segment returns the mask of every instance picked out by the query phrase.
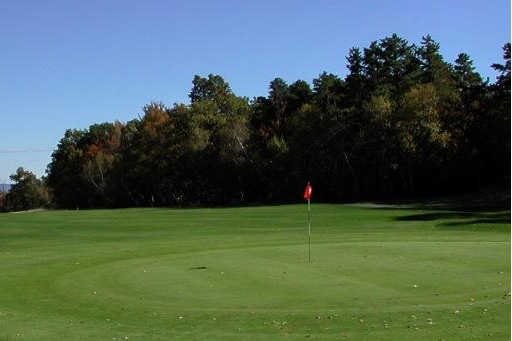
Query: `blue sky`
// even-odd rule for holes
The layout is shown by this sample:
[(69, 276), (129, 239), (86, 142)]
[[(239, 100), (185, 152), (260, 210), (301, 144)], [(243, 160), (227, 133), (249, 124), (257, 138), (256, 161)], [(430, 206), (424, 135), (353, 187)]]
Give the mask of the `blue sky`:
[(495, 75), (489, 64), (502, 61), (502, 45), (510, 39), (510, 1), (498, 0), (489, 2), (469, 0), (393, 1), (267, 1), (96, 1), (19, 1), (0, 2), (0, 183), (6, 182), (19, 165), (41, 176), (50, 160), (52, 151), (67, 128), (85, 128), (94, 123), (118, 120), (125, 122), (136, 117), (143, 106), (151, 101), (160, 101), (169, 105), (178, 102), (187, 102), (193, 76), (214, 73), (224, 77), (237, 95), (252, 97), (266, 94), (269, 82), (278, 76), (290, 83), (300, 78), (309, 82), (323, 71), (346, 76), (345, 59), (349, 48), (356, 46), (364, 48), (371, 42), (395, 33), (411, 42), (419, 42), (422, 36), (428, 33), (441, 44), (441, 52), (447, 61), (453, 62), (459, 52), (468, 52), (480, 74), (494, 81)]

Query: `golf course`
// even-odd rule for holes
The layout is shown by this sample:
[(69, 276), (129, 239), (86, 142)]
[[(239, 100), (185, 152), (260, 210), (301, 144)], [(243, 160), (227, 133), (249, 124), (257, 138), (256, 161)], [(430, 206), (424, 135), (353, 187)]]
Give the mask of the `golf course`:
[(257, 340), (280, 339), (356, 340), (468, 340), (473, 339), (510, 340), (510, 211), (490, 210), (463, 211), (437, 207), (361, 204), (313, 204), (312, 212), (311, 264), (308, 261), (308, 234), (305, 205), (293, 205), (208, 209), (181, 209), (147, 208), (109, 210), (49, 211), (0, 214), (0, 340)]

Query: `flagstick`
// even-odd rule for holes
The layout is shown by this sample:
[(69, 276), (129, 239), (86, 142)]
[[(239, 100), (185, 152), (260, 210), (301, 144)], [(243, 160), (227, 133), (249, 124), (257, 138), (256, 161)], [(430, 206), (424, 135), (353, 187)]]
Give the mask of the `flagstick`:
[(308, 222), (309, 240), (309, 263), (311, 263), (311, 226), (310, 209), (310, 199), (308, 199)]

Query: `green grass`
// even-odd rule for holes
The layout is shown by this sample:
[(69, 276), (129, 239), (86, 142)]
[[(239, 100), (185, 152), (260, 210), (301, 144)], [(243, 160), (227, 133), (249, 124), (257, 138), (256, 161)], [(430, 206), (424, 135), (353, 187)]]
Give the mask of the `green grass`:
[(306, 213), (303, 205), (217, 209), (140, 209), (42, 212), (0, 215), (0, 340), (266, 340), (270, 339), (367, 340), (462, 340), (478, 339), (510, 340), (510, 211), (469, 212), (390, 207), (314, 204), (313, 209), (312, 263), (308, 265)]

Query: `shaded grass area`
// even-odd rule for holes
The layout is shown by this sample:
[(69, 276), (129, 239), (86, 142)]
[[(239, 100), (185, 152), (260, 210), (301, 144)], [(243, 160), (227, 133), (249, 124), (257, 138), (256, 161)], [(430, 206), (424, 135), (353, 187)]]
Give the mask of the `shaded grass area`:
[(480, 190), (478, 193), (471, 193), (449, 197), (434, 198), (418, 200), (417, 199), (409, 200), (395, 201), (394, 204), (401, 204), (408, 203), (413, 205), (414, 207), (426, 210), (430, 209), (435, 210), (463, 211), (470, 212), (492, 212), (509, 210), (511, 206), (510, 188), (492, 187)]
[(142, 209), (39, 212), (0, 216), (0, 340), (53, 340), (59, 338), (74, 340), (205, 340), (332, 339), (425, 340), (510, 339), (510, 214), (508, 210), (472, 211), (426, 208), (368, 207), (322, 204), (313, 206), (313, 232), (312, 263), (307, 263), (307, 231), (305, 206), (301, 205), (213, 209)]
[(465, 230), (494, 230), (501, 229), (504, 233), (509, 229), (510, 217), (510, 213), (505, 211), (499, 212), (438, 212), (420, 213), (398, 217), (396, 221), (441, 221), (437, 226), (442, 229), (447, 229), (451, 228)]

